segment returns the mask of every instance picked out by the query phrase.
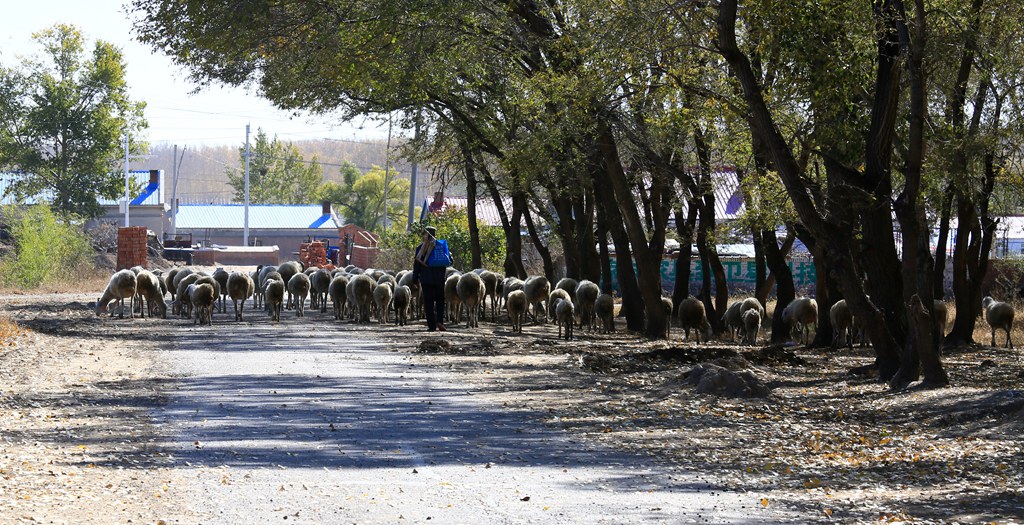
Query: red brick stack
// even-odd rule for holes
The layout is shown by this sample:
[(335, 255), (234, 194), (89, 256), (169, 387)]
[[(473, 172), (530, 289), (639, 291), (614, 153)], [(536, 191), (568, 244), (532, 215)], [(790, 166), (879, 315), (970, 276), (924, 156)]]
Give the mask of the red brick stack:
[(148, 261), (147, 252), (147, 231), (146, 227), (139, 226), (135, 227), (121, 227), (118, 231), (118, 243), (117, 266), (117, 270), (130, 268), (134, 266), (140, 266), (145, 267)]

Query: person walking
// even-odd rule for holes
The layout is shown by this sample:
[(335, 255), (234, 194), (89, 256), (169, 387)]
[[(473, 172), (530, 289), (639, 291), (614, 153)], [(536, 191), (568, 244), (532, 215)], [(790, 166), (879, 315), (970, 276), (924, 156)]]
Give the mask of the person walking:
[[(436, 236), (436, 228), (427, 225), (423, 234), (423, 242), (417, 247), (413, 267), (413, 281), (420, 283), (422, 292), (428, 331), (447, 331), (444, 325), (445, 305), (444, 290), (446, 271), (446, 267), (451, 264), (451, 257), (447, 250), (445, 241), (437, 241)], [(444, 243), (444, 251), (447, 256), (447, 264), (443, 264), (437, 257), (432, 257), (439, 243)]]

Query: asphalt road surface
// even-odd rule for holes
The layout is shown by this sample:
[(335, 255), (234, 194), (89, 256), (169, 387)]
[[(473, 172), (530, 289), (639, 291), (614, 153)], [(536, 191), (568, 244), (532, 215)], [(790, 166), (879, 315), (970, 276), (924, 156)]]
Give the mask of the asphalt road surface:
[(761, 508), (754, 495), (721, 492), (711, 479), (659, 465), (655, 459), (602, 448), (540, 421), (542, 414), (508, 410), (482, 400), (451, 371), (417, 363), (417, 358), (376, 340), (372, 327), (357, 328), (295, 320), (288, 311), (283, 325), (228, 323), (180, 331), (161, 356), (179, 381), (169, 389), (167, 402), (153, 416), (167, 433), (176, 469), (185, 474), (191, 511), (206, 523), (451, 523), (464, 524), (541, 523), (761, 523), (787, 520), (776, 508)]

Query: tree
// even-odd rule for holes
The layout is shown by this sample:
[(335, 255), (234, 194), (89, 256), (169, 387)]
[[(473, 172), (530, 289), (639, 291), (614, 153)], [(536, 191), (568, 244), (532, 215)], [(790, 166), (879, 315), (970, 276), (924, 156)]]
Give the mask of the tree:
[[(406, 216), (406, 205), (409, 195), (410, 183), (408, 179), (400, 178), (393, 171), (386, 174), (384, 169), (374, 165), (371, 170), (365, 174), (361, 174), (355, 166), (347, 164), (341, 168), (343, 179), (341, 183), (328, 182), (321, 187), (318, 193), (321, 199), (329, 201), (340, 206), (344, 221), (372, 231), (384, 231), (386, 222), (392, 225), (405, 224)], [(387, 182), (387, 191), (385, 194), (385, 178)]]
[[(113, 198), (124, 192), (124, 179), (117, 168), (124, 165), (123, 136), (128, 129), (135, 138), (146, 125), (143, 115), (144, 104), (129, 100), (121, 51), (109, 42), (97, 41), (87, 55), (85, 36), (72, 25), (57, 24), (32, 36), (43, 49), (42, 55), (25, 58), (18, 67), (0, 67), (0, 164), (5, 169), (18, 171), (23, 175), (7, 190), (19, 200), (45, 192), (52, 192), (54, 209), (90, 217), (98, 216), (102, 211), (97, 200), (99, 196)], [(132, 152), (140, 152), (143, 144), (135, 140), (129, 145)]]
[[(280, 142), (276, 136), (271, 140), (260, 127), (256, 133), (255, 140), (250, 149), (249, 176), (249, 198), (251, 203), (266, 204), (308, 204), (315, 201), (323, 178), (323, 171), (315, 156), (311, 161), (306, 162), (294, 144)], [(226, 172), (229, 183), (235, 191), (235, 201), (244, 202), (245, 194), (244, 172), (240, 174), (236, 168), (229, 168)], [(245, 166), (245, 149), (243, 145), (239, 150), (241, 164)]]

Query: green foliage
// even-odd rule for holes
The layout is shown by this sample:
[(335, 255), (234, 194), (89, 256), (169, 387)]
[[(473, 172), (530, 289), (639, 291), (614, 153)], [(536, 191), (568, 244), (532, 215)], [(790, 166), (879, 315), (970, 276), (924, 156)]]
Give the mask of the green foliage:
[[(319, 188), (323, 178), (323, 171), (315, 156), (310, 162), (305, 161), (294, 144), (280, 142), (276, 136), (271, 140), (261, 128), (256, 131), (255, 141), (250, 145), (249, 182), (249, 197), (251, 203), (262, 204), (308, 204), (316, 201)], [(235, 190), (235, 201), (244, 202), (245, 190), (244, 171), (240, 173), (234, 169), (229, 169), (226, 173), (231, 187)], [(245, 146), (239, 148), (240, 164), (245, 165)]]
[[(448, 208), (437, 214), (428, 216), (424, 222), (414, 225), (411, 231), (392, 229), (381, 234), (380, 246), (384, 255), (383, 261), (398, 265), (393, 268), (411, 268), (415, 250), (422, 240), (422, 234), (426, 226), (434, 226), (437, 230), (437, 238), (447, 240), (454, 262), (453, 266), (463, 271), (473, 270), (469, 266), (472, 260), (468, 217), (465, 208)], [(489, 227), (478, 221), (482, 261), (483, 267), (497, 272), (501, 268), (505, 257), (504, 235), (500, 228)]]
[[(24, 58), (18, 67), (0, 67), (0, 154), (0, 167), (21, 172), (24, 176), (15, 181), (8, 190), (9, 194), (20, 200), (44, 192), (52, 192), (54, 206), (63, 211), (89, 217), (97, 216), (103, 211), (96, 200), (99, 195), (113, 198), (125, 189), (117, 168), (123, 165), (124, 151), (123, 138), (126, 128), (131, 128), (133, 137), (147, 125), (142, 116), (144, 104), (129, 101), (124, 64), (120, 50), (112, 44), (101, 41), (95, 43), (91, 55), (87, 55), (85, 38), (74, 26), (59, 24), (32, 36), (44, 51), (43, 55)], [(133, 143), (129, 148), (134, 152), (141, 151), (143, 144)]]
[(27, 208), (5, 207), (1, 214), (15, 243), (15, 250), (0, 262), (0, 278), (5, 286), (13, 286), (21, 288), (32, 288), (76, 275), (90, 267), (93, 251), (83, 230), (81, 221), (71, 216), (59, 217), (46, 204), (38, 204)]
[[(406, 204), (408, 200), (410, 188), (410, 180), (398, 178), (397, 173), (392, 171), (386, 175), (384, 169), (375, 166), (365, 174), (361, 174), (355, 166), (342, 166), (343, 179), (341, 183), (327, 182), (319, 188), (318, 195), (321, 200), (327, 200), (338, 205), (346, 223), (355, 224), (365, 229), (381, 233), (385, 232), (385, 200), (388, 223), (405, 225), (406, 220)], [(385, 179), (387, 179), (387, 191), (385, 199)]]

